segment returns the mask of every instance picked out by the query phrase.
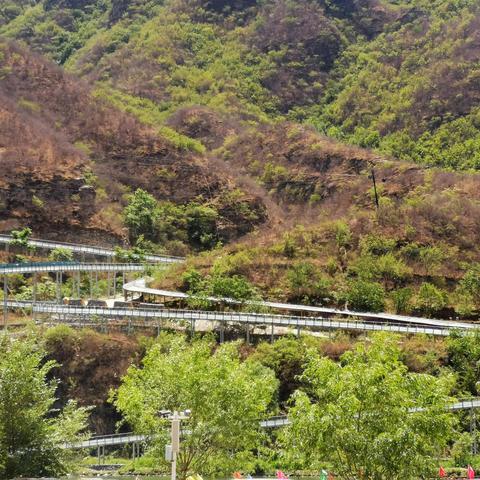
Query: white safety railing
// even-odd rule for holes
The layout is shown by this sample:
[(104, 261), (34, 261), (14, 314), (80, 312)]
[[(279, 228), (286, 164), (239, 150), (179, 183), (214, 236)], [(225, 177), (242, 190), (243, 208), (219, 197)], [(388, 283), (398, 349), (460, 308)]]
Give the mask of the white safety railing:
[(16, 274), (48, 272), (114, 272), (140, 272), (145, 270), (150, 267), (156, 267), (158, 264), (138, 264), (128, 263), (124, 264), (118, 263), (88, 263), (66, 262), (47, 262), (43, 263), (27, 263), (5, 264), (0, 264), (0, 275), (12, 274)]
[[(39, 248), (50, 249), (63, 248), (76, 253), (93, 255), (97, 256), (114, 257), (116, 254), (114, 248), (109, 248), (86, 245), (64, 242), (60, 242), (38, 239), (29, 239), (27, 244)], [(149, 262), (160, 263), (174, 263), (183, 262), (186, 258), (164, 255), (153, 255), (149, 254), (145, 256), (145, 260)], [(10, 244), (14, 240), (12, 236), (8, 235), (0, 235), (0, 244)]]
[[(479, 327), (474, 324), (450, 320), (431, 319), (422, 317), (407, 316), (384, 313), (360, 312), (321, 307), (264, 301), (239, 301), (234, 299), (223, 297), (207, 297), (203, 299), (214, 303), (224, 303), (236, 305), (244, 305), (264, 307), (280, 310), (310, 314), (326, 314), (331, 316), (361, 318), (368, 320), (378, 320), (381, 322), (391, 322), (394, 324), (409, 324), (431, 326), (429, 327), (468, 329), (475, 329)], [(195, 298), (193, 295), (181, 292), (150, 288), (146, 286), (146, 280), (143, 278), (124, 284), (123, 289), (126, 293), (149, 295), (180, 300), (184, 299)]]
[[(150, 441), (156, 435), (140, 435), (132, 433), (123, 433), (101, 436), (95, 436), (85, 441), (67, 445), (64, 447), (73, 449), (94, 448), (105, 446), (111, 446), (124, 445), (132, 443), (142, 443)], [(480, 408), (480, 398), (474, 398), (459, 401), (447, 406), (445, 410), (452, 411), (475, 409)], [(290, 421), (286, 415), (280, 415), (263, 420), (259, 422), (260, 427), (268, 429), (273, 428), (280, 428), (289, 425)], [(424, 410), (423, 407), (409, 409), (409, 412), (413, 413)]]
[[(339, 320), (334, 318), (310, 317), (303, 317), (268, 314), (233, 312), (199, 311), (193, 310), (169, 309), (110, 308), (102, 307), (80, 307), (67, 305), (45, 304), (30, 304), (35, 313), (40, 313), (60, 316), (56, 321), (64, 323), (74, 323), (78, 320), (81, 325), (85, 325), (85, 321), (92, 318), (112, 318), (120, 322), (124, 319), (128, 319), (128, 325), (133, 328), (148, 326), (144, 322), (148, 322), (150, 327), (162, 327), (156, 320), (185, 321), (190, 323), (200, 321), (227, 323), (237, 323), (255, 326), (264, 326), (287, 327), (300, 329), (304, 328), (361, 331), (371, 332), (376, 331), (382, 331), (412, 334), (423, 334), (439, 336), (448, 336), (452, 328), (445, 327), (437, 328), (420, 325), (416, 326), (397, 323), (371, 323), (346, 319)], [(15, 308), (15, 302), (9, 302), (10, 308)], [(142, 323), (134, 323), (133, 319), (141, 319)]]

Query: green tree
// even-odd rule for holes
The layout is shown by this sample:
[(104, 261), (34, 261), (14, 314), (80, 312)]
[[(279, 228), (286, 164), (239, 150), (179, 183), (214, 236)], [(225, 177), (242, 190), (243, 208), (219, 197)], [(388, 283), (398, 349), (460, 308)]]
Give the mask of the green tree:
[(469, 267), (464, 276), (460, 281), (458, 288), (459, 292), (464, 294), (468, 296), (471, 300), (476, 308), (480, 308), (480, 264), (476, 263)]
[(417, 300), (417, 306), (424, 314), (431, 315), (437, 313), (443, 309), (447, 304), (447, 297), (446, 293), (441, 290), (434, 285), (429, 283), (423, 283), (420, 288), (418, 293)]
[(124, 249), (120, 247), (116, 246), (115, 249), (115, 260), (121, 263), (141, 263), (145, 260), (146, 256), (146, 252), (141, 247), (135, 246), (130, 249)]
[(58, 262), (72, 262), (74, 259), (72, 250), (66, 248), (58, 247), (51, 251), (49, 258), (51, 261)]
[[(57, 294), (56, 283), (46, 278), (37, 284), (36, 297), (37, 301), (48, 301), (55, 300)], [(23, 285), (19, 287), (18, 291), (15, 295), (15, 299), (21, 301), (28, 301), (32, 300), (33, 296), (33, 286)]]
[(472, 452), (472, 447), (474, 440), (474, 436), (468, 432), (464, 432), (457, 438), (451, 449), (451, 456), (454, 462), (457, 467), (464, 467), (475, 462), (474, 454)]
[[(25, 248), (29, 248), (29, 240), (32, 234), (32, 230), (28, 227), (21, 230), (13, 230), (11, 233), (12, 239), (9, 245)], [(34, 250), (34, 246), (32, 249)]]
[(0, 341), (0, 478), (56, 476), (67, 473), (71, 469), (72, 452), (62, 447), (65, 443), (79, 441), (79, 432), (86, 427), (86, 409), (77, 408), (75, 403), (69, 403), (59, 415), (54, 409), (56, 382), (47, 380), (50, 370), (54, 367), (54, 362), (44, 362), (44, 350), (31, 338), (12, 340), (5, 336)]
[(145, 190), (137, 189), (134, 194), (128, 196), (128, 203), (123, 212), (125, 225), (128, 227), (131, 240), (135, 240), (142, 235), (151, 240), (155, 240), (156, 234), (155, 225), (159, 218), (158, 204), (155, 198)]
[(267, 367), (271, 368), (275, 373), (280, 382), (279, 395), (279, 399), (282, 403), (286, 402), (294, 391), (301, 386), (300, 376), (303, 371), (303, 367), (306, 361), (306, 346), (302, 341), (294, 338), (284, 337), (277, 340), (273, 343), (265, 342), (260, 343), (251, 358), (257, 360)]
[(412, 307), (413, 288), (405, 287), (392, 292), (392, 298), (395, 310), (395, 313), (400, 314), (410, 314), (413, 306)]
[(341, 221), (336, 221), (333, 227), (335, 237), (335, 241), (339, 249), (343, 248), (347, 248), (350, 244), (352, 240), (352, 234), (349, 225)]
[(294, 396), (294, 404), (288, 413), (291, 424), (285, 431), (283, 440), (288, 457), (295, 466), (314, 468), (319, 460), (330, 463), (340, 478), (370, 480), (421, 478), (430, 475), (437, 455), (447, 444), (453, 429), (453, 417), (445, 409), (453, 382), (452, 376), (433, 377), (429, 375), (410, 373), (407, 368), (400, 360), (401, 354), (396, 337), (382, 334), (374, 336), (371, 343), (358, 344), (354, 351), (345, 353), (340, 364), (312, 352), (302, 378), (308, 385), (307, 391), (298, 391)]
[(262, 300), (255, 287), (244, 277), (240, 275), (227, 276), (221, 275), (213, 275), (208, 282), (208, 289), (211, 295), (219, 297), (230, 298), (241, 301)]
[(293, 300), (299, 301), (312, 302), (324, 301), (329, 295), (331, 284), (329, 280), (321, 276), (318, 270), (313, 264), (306, 262), (299, 262), (287, 271), (287, 277), (288, 287), (293, 295)]
[(348, 303), (348, 308), (358, 311), (363, 311), (378, 312), (384, 310), (385, 296), (384, 288), (380, 284), (359, 279), (349, 282), (348, 290), (343, 297)]
[(218, 237), (217, 228), (218, 212), (213, 208), (193, 203), (188, 205), (185, 212), (187, 221), (187, 232), (190, 243), (194, 246), (207, 249), (212, 248), (218, 243), (219, 238)]
[(178, 461), (179, 476), (182, 480), (191, 472), (201, 472), (205, 474), (225, 474), (242, 467), (249, 469), (254, 459), (253, 452), (258, 445), (262, 435), (258, 421), (268, 415), (278, 384), (273, 372), (259, 363), (249, 360), (242, 362), (239, 357), (238, 344), (232, 343), (223, 345), (214, 351), (214, 344), (207, 340), (197, 340), (190, 344), (180, 337), (164, 337), (149, 349), (141, 367), (131, 366), (114, 398), (114, 403), (129, 424), (138, 432), (159, 434), (157, 446), (159, 458), (163, 452), (163, 447), (168, 440), (167, 423), (157, 415), (161, 409), (176, 410), (191, 409), (192, 413), (185, 427), (191, 432), (184, 436)]
[(480, 393), (479, 385), (480, 377), (480, 333), (476, 332), (466, 334), (462, 332), (453, 331), (449, 336), (447, 340), (448, 362), (449, 366), (453, 369), (458, 376), (457, 381), (457, 388), (461, 394), (468, 394), (476, 396)]

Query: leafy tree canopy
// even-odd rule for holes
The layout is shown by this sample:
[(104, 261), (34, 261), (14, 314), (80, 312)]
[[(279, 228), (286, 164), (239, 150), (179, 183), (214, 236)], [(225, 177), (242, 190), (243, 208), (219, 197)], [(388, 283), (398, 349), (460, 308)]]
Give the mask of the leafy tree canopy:
[(181, 411), (189, 408), (192, 412), (186, 427), (190, 433), (182, 438), (181, 452), (178, 458), (178, 471), (182, 479), (192, 472), (199, 472), (203, 474), (226, 473), (243, 466), (247, 470), (253, 468), (254, 460), (253, 452), (258, 445), (262, 435), (259, 425), (259, 420), (266, 417), (271, 410), (278, 384), (273, 371), (252, 360), (241, 361), (236, 343), (225, 344), (214, 350), (214, 343), (207, 340), (197, 340), (190, 344), (180, 337), (163, 336), (151, 347), (143, 361), (142, 367), (131, 367), (114, 397), (114, 403), (129, 424), (138, 432), (161, 434), (157, 444), (159, 458), (163, 457), (163, 447), (168, 441), (168, 424), (158, 416), (161, 410)]
[(59, 415), (54, 409), (56, 382), (46, 380), (54, 362), (44, 362), (44, 350), (32, 339), (14, 341), (5, 336), (0, 339), (0, 478), (56, 476), (67, 473), (71, 468), (71, 451), (63, 448), (63, 443), (79, 441), (79, 432), (86, 427), (87, 409), (78, 408), (74, 402), (69, 403)]
[(444, 374), (438, 377), (410, 373), (400, 359), (400, 351), (396, 337), (385, 335), (374, 336), (370, 344), (360, 343), (355, 350), (344, 354), (340, 364), (312, 352), (302, 378), (307, 382), (308, 386), (305, 391), (298, 391), (294, 398), (294, 404), (289, 413), (291, 424), (285, 431), (284, 442), (288, 458), (296, 467), (319, 466), (319, 461), (330, 462), (334, 470), (343, 479), (412, 479), (432, 474), (432, 469), (437, 455), (447, 443), (452, 432), (453, 423), (452, 416), (445, 409), (453, 383), (453, 378)]

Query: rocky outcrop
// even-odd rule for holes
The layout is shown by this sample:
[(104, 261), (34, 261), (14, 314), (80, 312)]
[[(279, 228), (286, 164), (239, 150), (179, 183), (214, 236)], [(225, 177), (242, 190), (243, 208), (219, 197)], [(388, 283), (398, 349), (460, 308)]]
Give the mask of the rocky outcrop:
[(80, 178), (72, 179), (66, 179), (62, 177), (55, 177), (48, 181), (43, 181), (26, 176), (19, 176), (17, 181), (0, 189), (0, 221), (6, 222), (17, 219), (33, 227), (46, 225), (60, 225), (64, 228), (77, 225), (86, 225), (95, 211), (95, 190), (84, 184), (84, 180)]

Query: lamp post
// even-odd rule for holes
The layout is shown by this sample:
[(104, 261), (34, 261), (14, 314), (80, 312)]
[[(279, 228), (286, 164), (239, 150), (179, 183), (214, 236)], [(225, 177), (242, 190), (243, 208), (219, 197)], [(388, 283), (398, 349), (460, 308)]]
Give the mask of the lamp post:
[(172, 466), (171, 471), (171, 480), (176, 480), (177, 456), (180, 450), (180, 421), (189, 418), (191, 414), (191, 410), (186, 410), (182, 412), (174, 411), (173, 413), (170, 411), (161, 411), (160, 416), (171, 421), (171, 444), (166, 446), (165, 456), (166, 460), (170, 461)]

